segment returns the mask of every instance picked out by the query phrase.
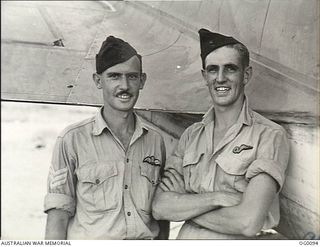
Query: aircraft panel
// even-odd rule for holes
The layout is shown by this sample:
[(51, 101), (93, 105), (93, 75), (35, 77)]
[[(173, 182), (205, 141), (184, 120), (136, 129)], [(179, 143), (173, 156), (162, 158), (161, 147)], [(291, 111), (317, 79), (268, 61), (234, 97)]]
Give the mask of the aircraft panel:
[(89, 48), (96, 34), (99, 29), (100, 24), (103, 20), (104, 16), (106, 12), (101, 9), (99, 10), (83, 8), (86, 6), (79, 8), (81, 5), (75, 8), (75, 6), (66, 8), (63, 4), (60, 4), (56, 6), (46, 7), (42, 7), (44, 13), (45, 11), (44, 17), (49, 20), (49, 27), (54, 26), (58, 29), (60, 34), (58, 38), (63, 40), (64, 47), (84, 51), (88, 51)]
[(78, 76), (73, 85), (75, 85), (74, 86), (70, 92), (69, 97), (68, 95), (67, 103), (74, 104), (97, 105), (103, 105), (102, 90), (97, 89), (93, 80), (92, 75), (95, 71), (95, 65), (93, 61), (88, 59), (85, 59), (83, 63), (82, 68), (80, 71)]
[[(215, 0), (213, 1), (167, 1), (169, 2), (161, 1), (154, 1), (150, 2), (144, 1), (145, 4), (149, 4), (161, 10), (166, 13), (168, 13), (172, 15), (176, 18), (184, 21), (188, 20), (188, 28), (190, 28), (197, 32), (200, 27), (206, 27), (218, 31), (219, 29), (219, 22), (220, 8), (223, 1), (221, 0)], [(210, 15), (203, 14), (210, 9)], [(185, 7), (181, 8), (182, 4)]]
[(261, 52), (260, 55), (266, 57), (308, 76), (319, 80), (319, 1), (315, 0), (310, 0), (307, 5), (305, 0), (300, 0), (293, 1), (289, 0), (284, 0), (282, 1), (271, 1), (269, 10), (263, 35)]
[(228, 0), (223, 2), (221, 9), (221, 13), (219, 18), (220, 24), (220, 31), (229, 35), (235, 37), (248, 46), (252, 52), (259, 53), (260, 48), (260, 44), (263, 31), (264, 23), (267, 14), (268, 8), (269, 0), (247, 1), (240, 1)]
[(297, 118), (298, 118), (300, 114), (306, 114), (310, 116), (314, 116), (318, 114), (317, 104), (315, 104), (315, 100), (318, 99), (318, 92), (312, 88), (304, 85), (310, 85), (317, 82), (307, 82), (310, 78), (301, 76), (300, 80), (297, 80), (284, 74), (268, 69), (256, 60), (257, 61), (252, 61), (253, 69), (253, 77), (246, 87), (246, 91), (249, 98), (251, 106), (258, 111), (271, 112), (278, 112), (283, 114), (294, 113)]
[[(2, 99), (18, 100), (25, 101), (56, 102), (66, 102), (72, 88), (73, 82), (77, 75), (81, 66), (83, 56), (86, 54), (83, 52), (68, 50), (58, 47), (51, 47), (26, 44), (17, 44), (3, 43), (2, 46), (1, 58), (4, 62), (1, 67), (1, 95)], [(11, 65), (6, 67), (6, 64)]]
[[(32, 95), (46, 93), (48, 97), (34, 98), (48, 102), (61, 100), (63, 95), (64, 102), (76, 104), (101, 104), (101, 94), (97, 93), (91, 78), (94, 68), (94, 58), (106, 36), (113, 35), (129, 41), (143, 56), (144, 69), (148, 76), (147, 83), (136, 106), (140, 109), (151, 109), (177, 112), (202, 113), (206, 111), (211, 101), (200, 73), (201, 65), (199, 44), (195, 30), (185, 32), (187, 26), (181, 28), (183, 21), (194, 20), (201, 22), (201, 16), (205, 15), (206, 7), (210, 6), (218, 14), (212, 17), (213, 25), (218, 25), (220, 29), (241, 34), (252, 51), (258, 50), (260, 37), (264, 29), (263, 21), (267, 12), (267, 1), (216, 1), (176, 2), (160, 2), (113, 2), (91, 3), (90, 8), (88, 2), (82, 3), (72, 8), (70, 4), (63, 8), (63, 3), (35, 5), (35, 9), (46, 10), (42, 17), (48, 26), (49, 33), (63, 37), (65, 46), (51, 52), (57, 55), (57, 62), (52, 61), (51, 56), (44, 55), (44, 46), (38, 54), (34, 49), (25, 49), (23, 53), (14, 52), (14, 57), (10, 58), (12, 52), (5, 51), (6, 58), (11, 63), (5, 63), (3, 67), (4, 90), (2, 94), (2, 99), (17, 99), (22, 97), (13, 97), (15, 92), (18, 95)], [(295, 70), (265, 56), (252, 52), (252, 63), (254, 67), (254, 77), (247, 90), (251, 101), (255, 109), (266, 112), (298, 112), (317, 116), (317, 110), (314, 102), (317, 98), (317, 80), (299, 70)], [(8, 90), (12, 85), (5, 85), (7, 80), (12, 82), (12, 72), (17, 60), (26, 64), (30, 57), (34, 58), (30, 63), (47, 73), (27, 73), (31, 65), (27, 65), (28, 70), (19, 69), (21, 76), (15, 80), (16, 85), (14, 90)], [(33, 81), (38, 78), (42, 78), (42, 83), (51, 82), (53, 78), (58, 84), (56, 92), (47, 85), (48, 90), (25, 83)], [(68, 59), (61, 55), (61, 50), (68, 50)], [(73, 72), (66, 77), (62, 67)], [(19, 25), (12, 28), (16, 32), (24, 27)], [(64, 92), (65, 86), (71, 83), (73, 87)], [(299, 104), (295, 99), (301, 97), (304, 104)], [(273, 50), (277, 49), (276, 40), (272, 42)], [(273, 8), (270, 3), (268, 18)], [(250, 19), (255, 20), (256, 26), (250, 23)], [(55, 76), (45, 79), (48, 73)], [(170, 18), (170, 14), (178, 13), (175, 17)], [(23, 23), (24, 16), (16, 23)], [(162, 13), (161, 9), (168, 10), (167, 14)], [(12, 17), (4, 16), (4, 22)], [(182, 22), (176, 22), (179, 17), (183, 18)], [(199, 9), (200, 13), (196, 14), (194, 8)], [(245, 15), (239, 14), (248, 9)], [(155, 98), (152, 92), (158, 92)], [(294, 9), (301, 5), (294, 4)], [(275, 108), (274, 101), (279, 107)], [(7, 8), (14, 8), (7, 4)], [(161, 10), (154, 10), (158, 6)], [(62, 68), (52, 70), (58, 66)], [(273, 101), (269, 100), (272, 95)], [(40, 17), (36, 15), (35, 20)]]

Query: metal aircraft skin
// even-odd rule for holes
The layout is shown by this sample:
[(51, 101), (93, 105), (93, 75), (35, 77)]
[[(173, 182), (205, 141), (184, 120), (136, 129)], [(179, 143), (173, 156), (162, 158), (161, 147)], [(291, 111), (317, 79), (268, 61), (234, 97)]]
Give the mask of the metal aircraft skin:
[[(233, 36), (247, 45), (250, 50), (254, 76), (245, 90), (252, 108), (280, 124), (287, 130), (291, 145), (291, 154), (286, 182), (281, 193), (281, 221), (277, 230), (289, 239), (316, 239), (320, 238), (319, 167), (319, 141), (319, 0), (252, 0), (218, 0), (204, 1), (83, 1), (1, 1), (1, 77), (2, 81), (1, 100), (6, 101), (24, 101), (48, 103), (86, 105), (102, 105), (102, 97), (96, 89), (92, 79), (95, 55), (106, 36), (113, 35), (129, 41), (143, 55), (143, 67), (148, 76), (147, 83), (135, 107), (143, 112), (150, 112), (161, 118), (167, 113), (179, 116), (204, 113), (212, 103), (200, 73), (201, 66), (200, 51), (197, 32), (201, 27)], [(174, 133), (179, 124), (172, 128), (166, 122), (168, 118), (163, 118), (161, 124), (170, 131)]]

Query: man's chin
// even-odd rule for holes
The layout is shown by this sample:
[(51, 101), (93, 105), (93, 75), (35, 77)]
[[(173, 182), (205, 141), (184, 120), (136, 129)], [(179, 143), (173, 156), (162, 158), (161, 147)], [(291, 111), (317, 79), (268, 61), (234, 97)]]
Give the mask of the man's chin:
[(135, 104), (133, 102), (129, 102), (125, 103), (121, 102), (122, 103), (118, 103), (116, 106), (116, 109), (120, 111), (126, 111), (124, 112), (131, 111), (132, 111), (134, 107)]
[(115, 108), (119, 111), (125, 112), (132, 111), (134, 107), (133, 106), (129, 106), (127, 107), (124, 106), (120, 107)]
[(227, 106), (231, 104), (231, 101), (229, 97), (214, 97), (213, 100), (214, 105), (219, 106)]

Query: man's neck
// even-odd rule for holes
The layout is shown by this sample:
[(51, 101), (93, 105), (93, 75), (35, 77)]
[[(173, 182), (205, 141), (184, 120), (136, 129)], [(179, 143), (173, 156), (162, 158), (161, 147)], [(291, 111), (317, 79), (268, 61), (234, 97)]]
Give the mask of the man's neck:
[(240, 102), (235, 102), (235, 104), (226, 107), (222, 106), (214, 106), (215, 122), (215, 129), (218, 130), (223, 130), (228, 129), (233, 125), (235, 124), (239, 116), (243, 106), (244, 102), (244, 98), (243, 98), (238, 101)]
[(133, 110), (127, 111), (119, 111), (115, 110), (112, 108), (104, 106), (103, 111), (103, 115), (104, 119), (108, 125), (115, 134), (122, 133), (133, 133), (134, 129), (134, 117)]

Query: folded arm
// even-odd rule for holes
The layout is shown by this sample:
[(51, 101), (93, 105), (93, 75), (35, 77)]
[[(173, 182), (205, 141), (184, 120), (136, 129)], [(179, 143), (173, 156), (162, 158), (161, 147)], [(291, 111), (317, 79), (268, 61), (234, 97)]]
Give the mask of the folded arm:
[(196, 223), (214, 231), (229, 234), (241, 234), (249, 237), (254, 235), (262, 229), (271, 206), (282, 186), (284, 182), (286, 169), (288, 164), (290, 145), (284, 129), (267, 129), (261, 137), (259, 143), (257, 150), (256, 158), (249, 167), (245, 175), (246, 179), (248, 179), (249, 183), (243, 195), (243, 199), (239, 205), (232, 207), (215, 210), (192, 219)]
[(164, 177), (157, 191), (152, 205), (153, 211), (153, 216), (158, 220), (181, 221), (187, 220), (193, 218), (202, 214), (218, 208), (236, 205), (240, 202), (241, 199), (239, 195), (233, 193), (221, 192), (212, 192), (197, 194), (188, 193), (185, 191), (183, 178), (179, 173), (172, 169), (164, 173)]
[(192, 219), (192, 221), (204, 227), (220, 233), (231, 234), (241, 234), (250, 237), (256, 235), (262, 228), (266, 218), (269, 209), (276, 195), (277, 189), (277, 183), (272, 177), (264, 173), (261, 173), (251, 179), (245, 192), (242, 200), (240, 204), (235, 206), (222, 208), (208, 212)]

